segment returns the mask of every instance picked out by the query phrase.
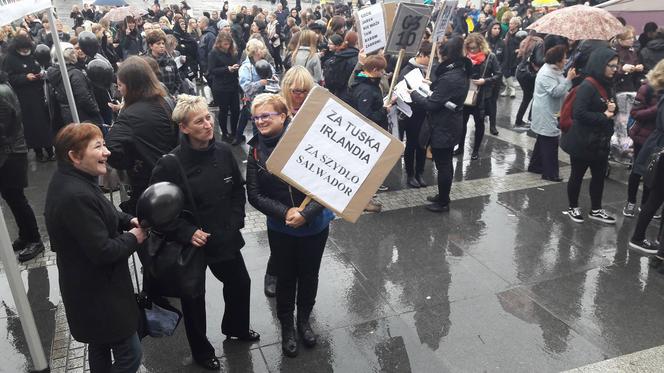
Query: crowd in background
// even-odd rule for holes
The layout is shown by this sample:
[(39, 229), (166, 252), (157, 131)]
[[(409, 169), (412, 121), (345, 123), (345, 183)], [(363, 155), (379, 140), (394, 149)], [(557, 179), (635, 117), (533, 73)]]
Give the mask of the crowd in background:
[[(479, 160), (488, 120), (490, 135), (500, 136), (497, 121), (499, 100), (513, 100), (521, 89), (521, 103), (510, 126), (537, 138), (528, 170), (548, 181), (559, 183), (558, 148), (570, 154), (571, 172), (567, 187), (569, 209), (564, 213), (577, 224), (585, 221), (578, 201), (583, 177), (591, 169), (589, 218), (613, 225), (616, 219), (601, 206), (616, 111), (615, 96), (622, 92), (636, 92), (629, 133), (633, 141), (633, 159), (623, 216), (639, 218), (629, 246), (653, 255), (653, 265), (659, 267), (664, 257), (658, 241), (645, 239), (646, 228), (664, 202), (664, 171), (650, 181), (648, 165), (664, 145), (664, 29), (650, 21), (641, 32), (625, 24), (622, 32), (610, 41), (573, 40), (526, 30), (527, 26), (554, 9), (532, 8), (527, 0), (459, 6), (443, 40), (432, 40), (430, 24), (416, 55), (403, 61), (397, 81), (418, 68), (423, 76), (433, 61), (428, 94), (412, 89), (411, 116), (398, 109), (394, 98), (385, 99), (398, 59), (381, 51), (366, 55), (361, 47), (351, 5), (318, 5), (305, 9), (280, 1), (270, 10), (224, 2), (221, 8), (194, 18), (186, 2), (162, 6), (157, 2), (140, 14), (112, 22), (105, 15), (114, 10), (87, 5), (70, 10), (71, 28), (62, 17), (52, 26), (42, 14), (28, 15), (20, 22), (0, 28), (2, 122), (0, 162), (0, 190), (16, 219), (20, 233), (13, 245), (23, 262), (44, 251), (34, 214), (22, 190), (27, 186), (27, 150), (32, 149), (38, 162), (59, 161), (59, 170), (53, 183), (78, 185), (72, 193), (89, 197), (104, 220), (78, 219), (84, 231), (109, 230), (109, 236), (84, 236), (85, 240), (109, 240), (103, 255), (79, 262), (70, 258), (68, 246), (85, 250), (53, 207), (47, 210), (52, 247), (56, 245), (60, 270), (125, 261), (146, 237), (143, 229), (131, 219), (142, 192), (157, 181), (168, 180), (186, 187), (161, 156), (172, 152), (186, 168), (196, 204), (204, 219), (197, 225), (183, 218), (171, 232), (179, 240), (206, 249), (208, 265), (224, 286), (226, 309), (222, 331), (230, 337), (244, 341), (257, 341), (260, 335), (249, 328), (249, 278), (241, 253), (245, 200), (267, 216), (271, 255), (264, 281), (265, 295), (276, 298), (284, 355), (297, 356), (298, 335), (307, 348), (316, 345), (316, 336), (309, 323), (318, 284), (318, 271), (333, 214), (315, 201), (300, 209), (304, 196), (267, 172), (265, 162), (313, 87), (322, 86), (382, 128), (405, 141), (404, 164), (406, 183), (414, 189), (428, 186), (423, 176), (428, 148), (437, 170), (438, 193), (429, 197), (428, 211), (449, 212), (454, 157), (464, 157), (469, 119), (475, 124), (469, 160)], [(219, 363), (205, 334), (205, 295), (182, 300), (187, 337), (196, 363), (209, 369), (219, 369)], [(84, 323), (85, 333), (70, 329), (76, 338), (91, 344), (91, 367), (108, 365), (105, 350), (123, 347), (129, 359), (120, 361), (130, 372), (141, 349), (135, 338), (111, 332), (103, 338), (86, 332), (95, 325)], [(120, 206), (125, 214), (118, 215), (101, 202), (96, 178), (106, 174), (106, 164), (127, 174), (131, 194)], [(246, 188), (229, 146), (248, 144)], [(70, 323), (81, 323), (69, 309), (83, 313), (78, 298), (62, 293)], [(570, 91), (575, 97), (570, 110), (571, 129), (564, 133), (559, 125)], [(77, 109), (70, 107), (60, 67), (64, 63)], [(52, 188), (50, 201), (66, 200), (63, 189)], [(93, 140), (97, 147), (88, 154), (75, 144)], [(84, 217), (92, 212), (82, 199), (74, 207)], [(61, 41), (63, 62), (53, 50), (54, 37)], [(467, 103), (469, 86), (478, 87), (474, 102)], [(636, 207), (639, 185), (645, 177), (640, 210)], [(81, 283), (65, 277), (63, 284), (79, 290)], [(380, 203), (374, 198), (365, 210), (381, 211)], [(95, 125), (82, 128), (70, 125), (75, 119)], [(124, 271), (117, 280), (124, 290), (128, 285)], [(130, 332), (136, 325), (124, 323), (119, 330)], [(117, 345), (107, 345), (110, 337), (123, 340)], [(249, 125), (253, 138), (248, 142), (244, 131)], [(209, 89), (210, 102), (200, 96)], [(216, 118), (207, 107), (218, 107)], [(100, 273), (88, 273), (93, 283)], [(129, 233), (117, 235), (118, 226)], [(213, 137), (217, 125), (221, 136)]]

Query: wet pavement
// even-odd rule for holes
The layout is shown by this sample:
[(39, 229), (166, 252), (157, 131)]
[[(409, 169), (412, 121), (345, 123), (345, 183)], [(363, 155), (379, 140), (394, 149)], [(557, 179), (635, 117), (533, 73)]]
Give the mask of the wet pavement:
[[(420, 190), (406, 189), (401, 164), (397, 164), (385, 183), (391, 188), (378, 196), (389, 205), (386, 212), (362, 216), (356, 224), (334, 220), (321, 268), (319, 291), (312, 324), (321, 336), (315, 349), (303, 349), (296, 359), (282, 357), (274, 300), (263, 296), (262, 283), (269, 252), (262, 216), (250, 208), (243, 252), (252, 281), (251, 326), (262, 335), (259, 343), (249, 344), (225, 340), (219, 329), (223, 310), (222, 285), (208, 273), (207, 292), (208, 334), (226, 371), (249, 372), (335, 371), (340, 372), (464, 372), (469, 371), (544, 372), (565, 370), (664, 345), (660, 313), (664, 306), (664, 277), (648, 268), (647, 258), (627, 249), (627, 243), (636, 221), (619, 215), (626, 193), (624, 166), (614, 165), (614, 176), (606, 181), (604, 206), (618, 217), (615, 227), (592, 222), (576, 225), (560, 212), (566, 208), (566, 183), (533, 183), (533, 175), (526, 172), (533, 139), (509, 129), (509, 117), (500, 117), (501, 135), (487, 137), (479, 160), (457, 159), (451, 212), (435, 215), (422, 208), (425, 194), (436, 187)], [(85, 371), (85, 346), (69, 338), (60, 299), (52, 252), (25, 265), (22, 273), (44, 345), (55, 372)], [(6, 281), (0, 278), (0, 327), (8, 337), (0, 341), (1, 371), (14, 372), (27, 371), (30, 360)], [(173, 337), (144, 340), (143, 372), (197, 372), (202, 370), (192, 364), (182, 325)], [(30, 162), (30, 187), (26, 191), (38, 217), (42, 233), (44, 192), (55, 165)], [(238, 147), (233, 150), (240, 164), (246, 157), (246, 147)], [(433, 184), (436, 174), (428, 160), (425, 178)], [(5, 214), (12, 238), (17, 234), (11, 214)], [(589, 207), (584, 185), (580, 206)], [(519, 101), (501, 98), (503, 106)], [(653, 238), (657, 231), (652, 224), (648, 233)], [(420, 195), (419, 199), (408, 199), (408, 195)], [(563, 162), (561, 172), (569, 168)]]

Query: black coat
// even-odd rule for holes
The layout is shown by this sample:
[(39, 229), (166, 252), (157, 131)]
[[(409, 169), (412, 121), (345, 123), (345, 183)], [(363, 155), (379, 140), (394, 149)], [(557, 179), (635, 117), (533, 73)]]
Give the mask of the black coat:
[(354, 71), (358, 61), (359, 52), (356, 48), (350, 47), (336, 53), (326, 61), (324, 67), (325, 87), (338, 97), (347, 102), (350, 101), (348, 85), (349, 78)]
[[(610, 142), (614, 129), (614, 122), (612, 118), (608, 118), (604, 113), (607, 109), (608, 102), (601, 96), (597, 88), (589, 80), (585, 80), (578, 86), (573, 104), (573, 121), (572, 128), (561, 137), (561, 148), (571, 156), (589, 161), (608, 159)], [(604, 78), (604, 70), (609, 61), (618, 55), (614, 50), (607, 48), (598, 48), (591, 54), (586, 67), (586, 72), (603, 85), (610, 99), (612, 98), (612, 82)]]
[(78, 341), (86, 343), (110, 343), (127, 338), (137, 331), (139, 315), (128, 265), (128, 259), (138, 245), (134, 234), (121, 232), (129, 229), (131, 216), (117, 211), (111, 202), (106, 198), (97, 185), (97, 178), (76, 169), (72, 165), (60, 163), (50, 182), (46, 196), (45, 219), (52, 250), (56, 251), (60, 290), (72, 336)]
[(141, 35), (135, 30), (130, 35), (126, 35), (125, 31), (119, 30), (119, 40), (118, 53), (122, 59), (126, 59), (133, 55), (138, 55), (143, 52), (143, 39)]
[(656, 126), (654, 130), (645, 142), (634, 164), (633, 172), (644, 177), (646, 174), (651, 155), (664, 148), (664, 98), (660, 98), (657, 108)]
[(660, 60), (664, 59), (664, 38), (657, 38), (659, 39), (654, 39), (648, 42), (646, 46), (642, 47), (639, 53), (640, 53), (641, 60), (644, 66), (644, 71), (647, 72), (655, 67), (655, 66)]
[[(180, 145), (172, 151), (184, 168), (196, 206), (201, 229), (211, 235), (204, 247), (208, 263), (234, 259), (237, 253), (245, 244), (240, 231), (244, 226), (246, 196), (243, 178), (229, 146), (219, 142), (212, 141), (206, 150), (196, 150), (191, 147), (187, 137), (183, 135), (180, 140)], [(185, 184), (175, 163), (168, 156), (159, 160), (153, 171), (151, 182), (169, 181), (178, 185), (186, 193)], [(189, 243), (194, 233), (198, 228), (194, 218), (180, 218), (168, 231), (174, 234), (174, 238), (183, 243)], [(186, 197), (184, 209), (193, 213), (193, 207)]]
[(520, 48), (520, 43), (522, 39), (513, 34), (508, 31), (507, 35), (505, 36), (504, 41), (505, 48), (504, 55), (502, 61), (502, 66), (503, 74), (507, 77), (513, 77), (515, 74), (516, 68), (519, 62), (517, 54), (517, 50)]
[[(267, 216), (281, 221), (285, 220), (286, 214), (290, 208), (299, 207), (307, 196), (272, 174), (267, 169), (265, 163), (281, 136), (263, 141), (259, 141), (260, 134), (250, 140), (248, 144), (250, 146), (247, 163), (247, 192), (249, 203), (255, 208)], [(300, 212), (307, 222), (311, 222), (324, 211), (324, 206), (313, 200)]]
[[(413, 101), (410, 105), (412, 112), (411, 118), (404, 115), (399, 121), (400, 128), (405, 128), (409, 126), (420, 126), (424, 121), (426, 117), (426, 110), (424, 106), (420, 104), (415, 101)], [(414, 58), (411, 58), (407, 64), (401, 69), (399, 74), (398, 81), (402, 81), (408, 73), (415, 69), (419, 68), (421, 71), (423, 76), (426, 75), (427, 66), (418, 66), (416, 63)], [(410, 139), (416, 141), (418, 139)]]
[(32, 54), (28, 56), (21, 56), (14, 51), (10, 51), (5, 59), (3, 69), (8, 74), (10, 83), (19, 100), (23, 117), (23, 122), (26, 141), (30, 148), (48, 147), (52, 146), (52, 136), (47, 106), (45, 105), (44, 80), (39, 80), (29, 81), (26, 77), (28, 73), (38, 74), (42, 69)]
[[(77, 112), (79, 116), (79, 122), (88, 122), (97, 124), (101, 124), (103, 121), (100, 114), (99, 108), (94, 95), (92, 86), (82, 71), (72, 65), (68, 65), (67, 68), (76, 105)], [(59, 105), (64, 125), (74, 122), (70, 107), (67, 98), (59, 66), (51, 66), (48, 70), (47, 77), (55, 93), (55, 97)]]
[[(461, 137), (463, 125), (463, 106), (469, 87), (469, 79), (470, 61), (465, 58), (451, 64), (440, 64), (436, 70), (436, 79), (431, 85), (432, 95), (426, 98), (415, 92), (411, 96), (414, 102), (424, 107), (428, 114), (428, 121), (431, 127), (430, 144), (432, 148), (449, 148), (455, 146)], [(446, 102), (450, 102), (456, 105), (456, 109), (452, 110), (445, 107)]]
[(215, 48), (209, 53), (208, 68), (208, 73), (213, 77), (211, 90), (225, 92), (239, 92), (240, 88), (239, 83), (238, 70), (231, 72), (228, 67), (239, 63), (238, 56), (227, 53)]
[(148, 186), (152, 171), (158, 160), (177, 146), (177, 129), (171, 120), (171, 109), (163, 98), (155, 98), (136, 102), (122, 110), (115, 123), (106, 137), (106, 144), (111, 153), (108, 162), (115, 169), (127, 170), (133, 190), (140, 194)]
[(380, 86), (380, 78), (371, 78), (358, 74), (352, 84), (350, 88), (351, 106), (357, 110), (363, 115), (375, 123), (383, 129), (387, 129), (389, 125), (388, 123), (387, 112), (384, 107), (383, 96)]
[(480, 87), (477, 98), (478, 106), (484, 107), (484, 100), (488, 100), (492, 98), (492, 92), (495, 86), (500, 84), (502, 77), (502, 72), (501, 67), (497, 58), (493, 53), (490, 53), (481, 64), (472, 66), (470, 76), (471, 79), (477, 79), (484, 78), (485, 84)]

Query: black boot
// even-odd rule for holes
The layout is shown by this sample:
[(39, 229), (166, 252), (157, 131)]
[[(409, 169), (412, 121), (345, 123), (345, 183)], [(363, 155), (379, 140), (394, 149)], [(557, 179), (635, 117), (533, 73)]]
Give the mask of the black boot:
[(282, 338), (282, 351), (285, 356), (292, 357), (296, 357), (298, 354), (298, 346), (296, 336), (295, 329), (291, 320), (290, 322), (281, 322)]
[(264, 280), (264, 292), (267, 297), (275, 297), (276, 293), (276, 289), (277, 277), (275, 276), (270, 275), (266, 273)]
[(317, 342), (317, 337), (311, 327), (309, 320), (309, 312), (303, 312), (301, 315), (298, 311), (297, 330), (299, 335), (303, 342), (306, 347), (310, 348), (315, 346)]
[(25, 247), (19, 254), (18, 261), (23, 262), (32, 259), (44, 251), (45, 247), (41, 240), (40, 241), (27, 243)]
[(499, 132), (496, 127), (497, 126), (493, 125), (491, 126), (490, 127), (490, 133), (495, 136), (496, 136), (500, 133)]
[(411, 176), (407, 177), (407, 183), (410, 187), (415, 188), (420, 188), (421, 185), (418, 182), (415, 177)]
[(416, 181), (419, 183), (420, 187), (427, 187), (427, 184), (424, 179), (422, 173), (417, 173), (415, 177)]

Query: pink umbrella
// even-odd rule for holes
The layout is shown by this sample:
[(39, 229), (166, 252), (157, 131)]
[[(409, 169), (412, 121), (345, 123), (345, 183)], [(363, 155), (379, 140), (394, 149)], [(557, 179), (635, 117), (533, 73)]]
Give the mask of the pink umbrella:
[(107, 19), (111, 22), (119, 22), (124, 20), (128, 15), (135, 18), (147, 14), (147, 10), (140, 9), (133, 6), (124, 6), (122, 7), (113, 8), (102, 18)]
[(567, 7), (554, 11), (545, 15), (530, 25), (527, 29), (536, 31), (540, 33), (560, 35), (572, 40), (594, 39), (595, 40), (608, 40), (612, 38), (623, 31), (623, 26), (615, 17), (605, 10), (583, 5), (574, 5), (576, 6)]

